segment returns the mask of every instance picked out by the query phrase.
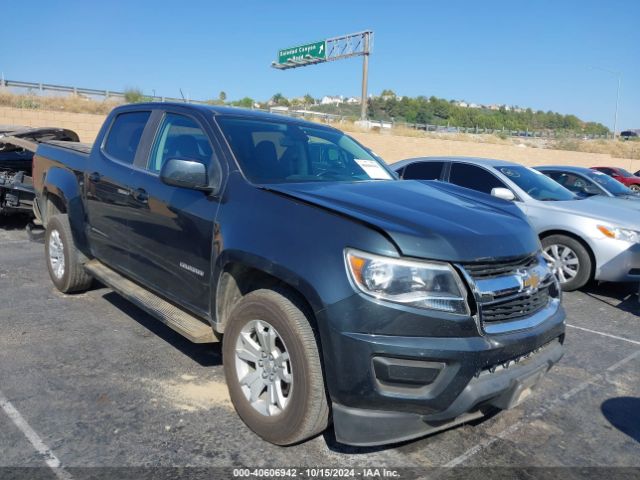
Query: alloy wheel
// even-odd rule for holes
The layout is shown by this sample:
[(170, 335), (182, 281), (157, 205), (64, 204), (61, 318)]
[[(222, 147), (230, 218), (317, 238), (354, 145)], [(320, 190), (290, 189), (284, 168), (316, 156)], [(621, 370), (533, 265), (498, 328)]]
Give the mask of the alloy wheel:
[(60, 279), (64, 276), (65, 269), (64, 246), (60, 234), (57, 229), (50, 232), (48, 250), (51, 269), (56, 278)]
[(549, 267), (561, 284), (569, 282), (578, 274), (580, 267), (580, 263), (576, 254), (572, 249), (565, 245), (559, 244), (553, 244), (546, 247), (543, 252), (543, 255)]
[(247, 323), (242, 329), (236, 341), (235, 352), (236, 371), (241, 388), (247, 400), (256, 411), (265, 416), (279, 415), (287, 406), (291, 398), (293, 387), (292, 367), (289, 354), (282, 338), (273, 326), (262, 320), (254, 320)]

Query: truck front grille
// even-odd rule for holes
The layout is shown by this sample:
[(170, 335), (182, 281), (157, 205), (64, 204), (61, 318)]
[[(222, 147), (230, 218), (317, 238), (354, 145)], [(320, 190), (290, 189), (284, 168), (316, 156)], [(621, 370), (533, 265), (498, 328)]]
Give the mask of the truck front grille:
[(508, 331), (510, 322), (521, 325), (521, 320), (534, 315), (549, 305), (552, 300), (559, 298), (560, 294), (552, 274), (539, 254), (534, 254), (518, 258), (499, 262), (480, 262), (468, 263), (461, 265), (474, 292), (480, 326), (486, 331)]
[(497, 322), (511, 320), (528, 316), (533, 314), (545, 307), (549, 301), (549, 285), (533, 293), (528, 294), (524, 293), (514, 298), (508, 299), (502, 302), (498, 301), (489, 305), (481, 305), (481, 317), (484, 322)]
[(468, 263), (463, 265), (468, 274), (472, 276), (475, 279), (489, 278), (501, 276), (512, 273), (518, 270), (532, 266), (537, 262), (537, 257), (535, 254), (507, 261), (487, 263)]

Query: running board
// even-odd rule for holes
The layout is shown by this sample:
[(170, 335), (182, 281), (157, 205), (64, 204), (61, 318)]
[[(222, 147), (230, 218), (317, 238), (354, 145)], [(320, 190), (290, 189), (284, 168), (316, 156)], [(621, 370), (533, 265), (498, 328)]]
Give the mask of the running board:
[(214, 343), (219, 341), (210, 325), (177, 307), (126, 278), (97, 260), (91, 260), (84, 266), (88, 273), (163, 323), (194, 343)]

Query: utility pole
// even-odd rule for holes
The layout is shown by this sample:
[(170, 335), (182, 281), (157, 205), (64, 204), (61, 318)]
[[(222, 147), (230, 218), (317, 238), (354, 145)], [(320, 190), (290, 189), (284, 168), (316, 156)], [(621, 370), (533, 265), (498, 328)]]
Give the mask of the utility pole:
[(619, 106), (619, 101), (621, 85), (621, 74), (618, 73), (618, 83), (616, 99), (616, 104), (614, 122), (614, 127), (613, 136), (614, 140), (616, 139), (617, 131), (618, 110)]
[(618, 81), (617, 85), (616, 102), (614, 119), (613, 132), (613, 138), (615, 141), (617, 134), (617, 125), (619, 105), (620, 94), (622, 73), (620, 72), (601, 67), (597, 66), (590, 66), (589, 68), (601, 70), (609, 73), (613, 75), (617, 76)]
[(361, 120), (364, 121), (367, 119), (367, 94), (368, 72), (368, 65), (370, 50), (370, 32), (366, 31), (363, 37), (364, 44), (363, 53), (363, 66), (362, 83), (361, 106)]

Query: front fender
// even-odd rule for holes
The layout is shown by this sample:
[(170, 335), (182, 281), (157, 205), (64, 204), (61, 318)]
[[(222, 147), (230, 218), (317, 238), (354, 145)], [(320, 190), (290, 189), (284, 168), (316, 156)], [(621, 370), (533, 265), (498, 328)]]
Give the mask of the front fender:
[(323, 303), (319, 294), (313, 286), (306, 280), (295, 272), (282, 265), (277, 264), (265, 257), (238, 250), (224, 250), (218, 257), (215, 265), (213, 279), (214, 283), (212, 291), (217, 291), (219, 279), (227, 266), (231, 264), (238, 264), (264, 272), (274, 277), (288, 285), (299, 292), (309, 303), (315, 313), (323, 308)]

